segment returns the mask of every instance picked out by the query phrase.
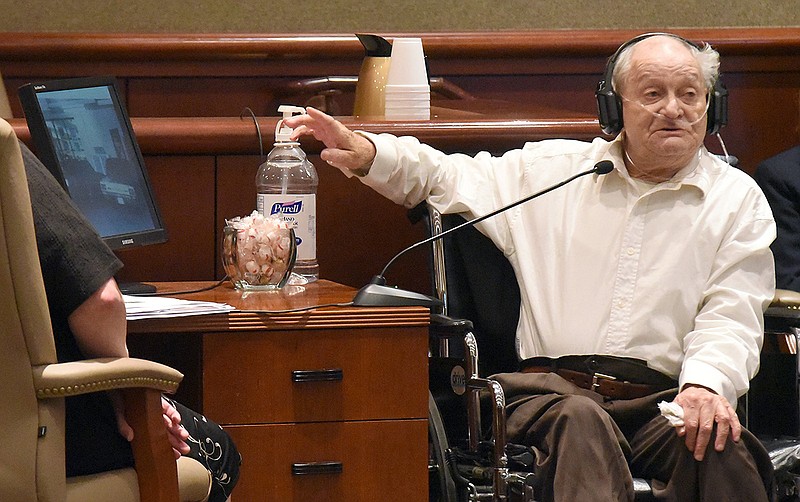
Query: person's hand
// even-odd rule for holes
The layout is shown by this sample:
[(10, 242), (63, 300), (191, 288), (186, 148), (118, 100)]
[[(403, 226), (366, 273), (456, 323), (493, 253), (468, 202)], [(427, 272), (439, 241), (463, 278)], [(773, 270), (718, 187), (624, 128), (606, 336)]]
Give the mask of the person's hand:
[(133, 440), (134, 432), (131, 426), (129, 425), (125, 416), (125, 407), (122, 394), (118, 391), (109, 391), (108, 395), (111, 401), (115, 414), (118, 432), (129, 442)]
[[(176, 459), (182, 455), (189, 453), (190, 448), (186, 441), (190, 435), (181, 425), (181, 416), (171, 403), (162, 397), (162, 414), (167, 432), (168, 439), (173, 450)], [(115, 413), (118, 431), (129, 442), (133, 440), (134, 436), (134, 432), (131, 426), (129, 425), (125, 416), (125, 407), (122, 395), (117, 391), (110, 391), (109, 394)]]
[(190, 452), (190, 448), (186, 441), (189, 436), (188, 431), (182, 427), (180, 414), (170, 402), (162, 397), (162, 410), (163, 416), (168, 433), (168, 438), (172, 447), (176, 459)]
[(323, 142), (326, 148), (320, 153), (320, 157), (329, 164), (342, 170), (350, 171), (360, 176), (365, 176), (376, 154), (375, 148), (371, 141), (362, 136), (351, 131), (340, 122), (328, 115), (311, 107), (306, 107), (307, 114), (296, 115), (283, 121), (286, 126), (294, 129), (291, 139), (296, 139), (303, 135), (311, 134), (318, 140)]
[(734, 409), (725, 398), (704, 387), (688, 384), (676, 397), (674, 401), (684, 409), (684, 425), (677, 428), (678, 435), (685, 438), (685, 443), (688, 449), (693, 452), (694, 458), (698, 461), (703, 460), (715, 423), (717, 427), (713, 445), (716, 451), (723, 451), (729, 436), (735, 442), (739, 441), (741, 434), (742, 428)]

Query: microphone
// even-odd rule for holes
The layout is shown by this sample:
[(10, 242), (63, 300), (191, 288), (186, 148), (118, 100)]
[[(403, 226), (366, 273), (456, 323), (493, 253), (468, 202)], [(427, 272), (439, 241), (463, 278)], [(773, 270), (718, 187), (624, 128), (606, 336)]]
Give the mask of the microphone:
[(416, 248), (442, 238), (465, 227), (474, 225), (500, 213), (508, 210), (563, 186), (580, 177), (591, 174), (604, 175), (612, 171), (614, 166), (611, 160), (600, 160), (593, 168), (574, 175), (556, 184), (502, 207), (487, 214), (468, 221), (418, 242), (404, 249), (395, 255), (384, 267), (380, 274), (373, 277), (368, 285), (361, 288), (355, 296), (352, 305), (357, 306), (419, 306), (434, 307), (443, 305), (442, 301), (430, 296), (393, 287), (386, 285), (385, 275), (388, 269), (399, 257)]

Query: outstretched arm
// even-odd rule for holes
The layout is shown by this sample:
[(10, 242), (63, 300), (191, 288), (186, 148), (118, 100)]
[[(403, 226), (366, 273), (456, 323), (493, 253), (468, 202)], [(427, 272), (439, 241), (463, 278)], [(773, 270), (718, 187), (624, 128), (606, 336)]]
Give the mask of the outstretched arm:
[(375, 156), (376, 152), (374, 145), (366, 138), (350, 130), (334, 118), (309, 106), (306, 114), (298, 115), (285, 119), (283, 124), (294, 129), (292, 138), (296, 139), (303, 135), (312, 135), (317, 139), (323, 142), (326, 148), (321, 152), (320, 157), (329, 164), (346, 172), (351, 172), (359, 176), (366, 175)]

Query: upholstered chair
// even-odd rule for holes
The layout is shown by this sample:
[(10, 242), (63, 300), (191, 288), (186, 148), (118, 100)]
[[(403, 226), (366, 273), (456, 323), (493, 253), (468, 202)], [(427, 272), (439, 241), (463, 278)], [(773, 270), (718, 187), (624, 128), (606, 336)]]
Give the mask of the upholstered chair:
[[(13, 129), (5, 120), (0, 121), (0, 400), (0, 500), (17, 502), (112, 501), (206, 501), (211, 485), (211, 475), (198, 461), (186, 458), (175, 461), (162, 418), (160, 397), (162, 392), (174, 392), (183, 377), (177, 370), (153, 362), (131, 358), (99, 359), (58, 364), (37, 251), (30, 199), (19, 145)], [(135, 432), (133, 446), (136, 467), (69, 479), (65, 477), (64, 398), (69, 395), (120, 389), (125, 398), (129, 421)]]

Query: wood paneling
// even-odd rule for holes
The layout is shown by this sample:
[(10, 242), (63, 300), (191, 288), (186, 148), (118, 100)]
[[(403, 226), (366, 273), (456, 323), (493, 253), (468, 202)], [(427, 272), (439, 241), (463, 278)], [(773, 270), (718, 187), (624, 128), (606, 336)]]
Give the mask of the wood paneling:
[(155, 281), (212, 279), (215, 273), (217, 240), (214, 222), (215, 208), (215, 162), (213, 157), (190, 155), (166, 157), (149, 155), (145, 161), (162, 217), (168, 233), (167, 243), (118, 251), (118, 255), (125, 265), (117, 278), (123, 281)]

